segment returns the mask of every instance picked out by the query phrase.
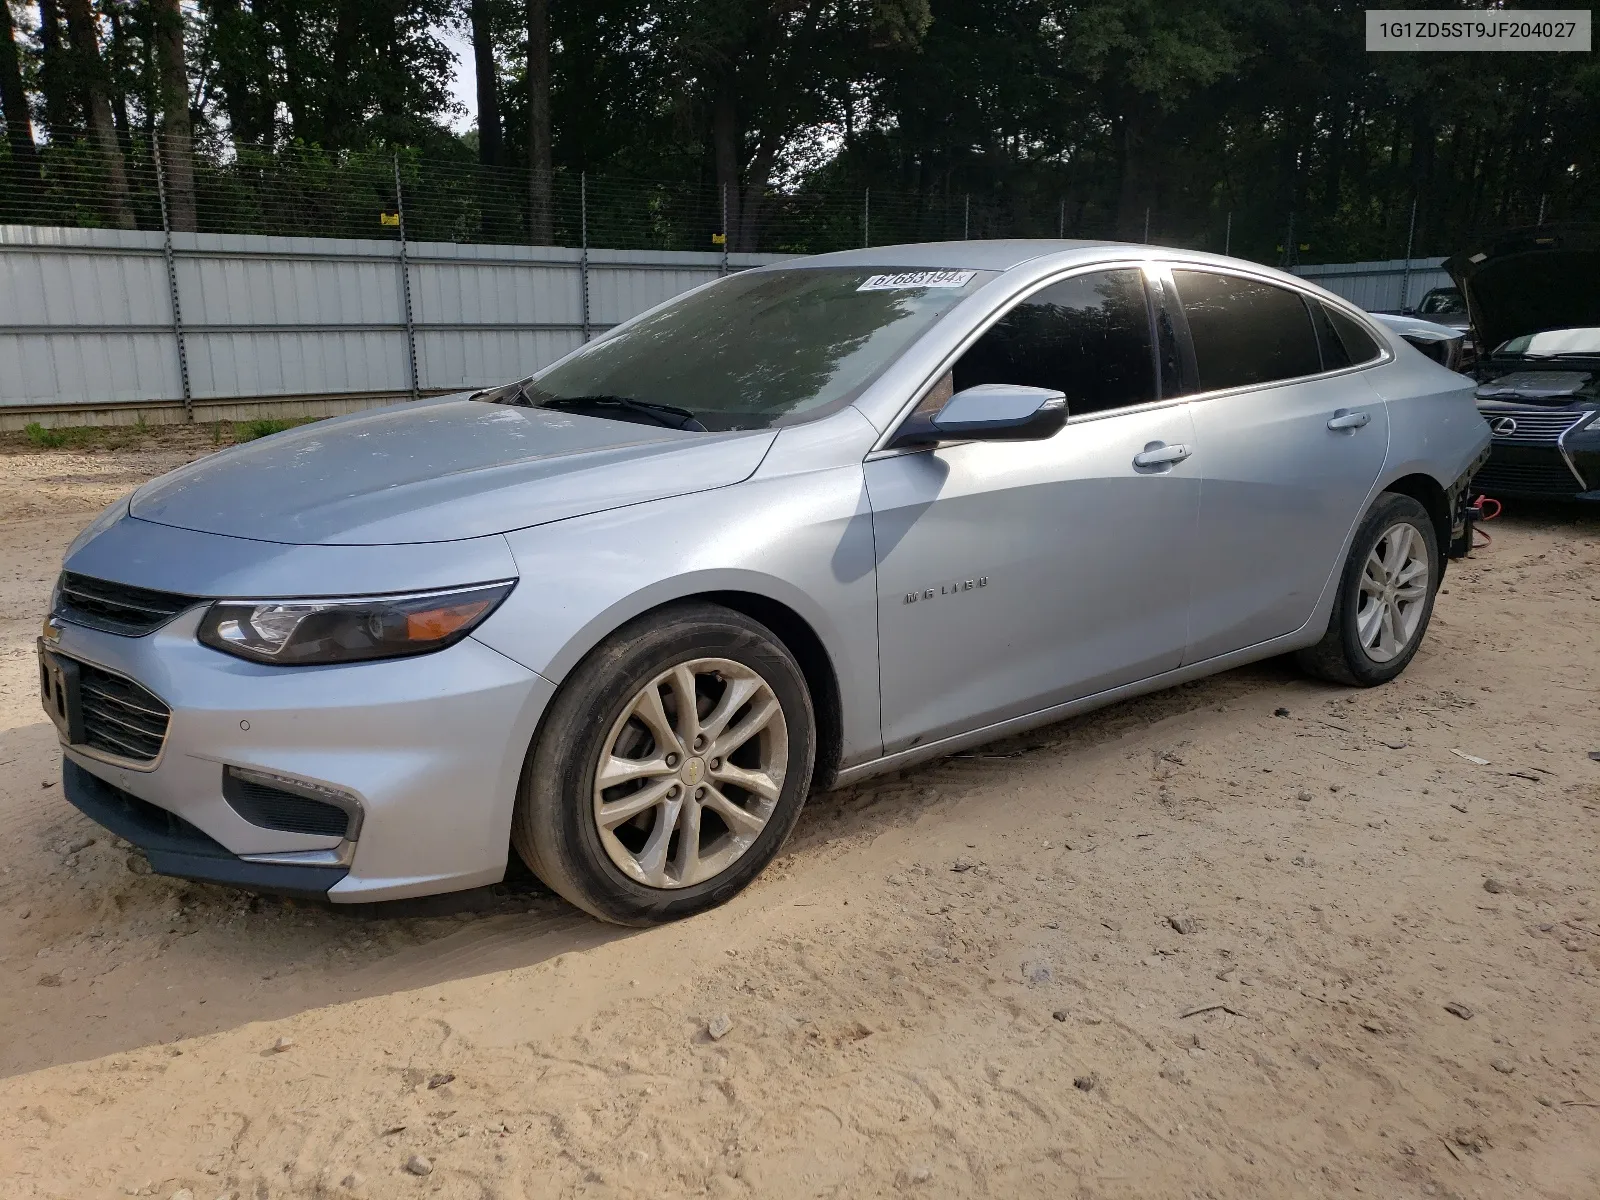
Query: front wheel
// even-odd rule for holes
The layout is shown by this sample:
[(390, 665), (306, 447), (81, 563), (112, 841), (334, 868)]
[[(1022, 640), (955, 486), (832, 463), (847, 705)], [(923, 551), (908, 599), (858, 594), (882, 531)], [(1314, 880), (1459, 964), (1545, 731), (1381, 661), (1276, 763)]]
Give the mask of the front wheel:
[(1441, 573), (1441, 556), (1434, 525), (1425, 508), (1414, 498), (1394, 493), (1381, 494), (1357, 530), (1341, 579), (1327, 630), (1318, 644), (1298, 653), (1297, 662), (1313, 676), (1353, 686), (1375, 686), (1397, 677), (1414, 657), (1428, 625)]
[(814, 715), (802, 673), (782, 642), (760, 623), (719, 605), (680, 604), (639, 619), (615, 633), (581, 662), (554, 700), (533, 751), (513, 817), (512, 842), (532, 870), (557, 893), (599, 918), (621, 924), (647, 926), (721, 904), (743, 888), (774, 856), (793, 827), (810, 787), (816, 739)]

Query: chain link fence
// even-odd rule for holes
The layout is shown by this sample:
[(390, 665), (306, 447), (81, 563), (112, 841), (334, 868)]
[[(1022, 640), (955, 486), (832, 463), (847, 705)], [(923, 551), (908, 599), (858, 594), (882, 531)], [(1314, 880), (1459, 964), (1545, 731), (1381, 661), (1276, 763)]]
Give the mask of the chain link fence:
[[(193, 166), (193, 221), (182, 204), (162, 205), (163, 174), (154, 138), (138, 134), (121, 139), (115, 170), (88, 135), (41, 146), (35, 163), (17, 160), (0, 148), (0, 223), (174, 230), (204, 233), (399, 239), (424, 241), (629, 249), (814, 253), (872, 245), (971, 238), (1114, 238), (1225, 253), (1278, 265), (1444, 253), (1459, 247), (1408, 246), (1408, 199), (1377, 208), (1359, 220), (1231, 206), (1225, 199), (1179, 212), (1152, 207), (1121, 221), (1101, 192), (1027, 184), (981, 192), (913, 192), (874, 188), (723, 189), (709, 182), (596, 175), (561, 169), (536, 178), (527, 171), (385, 148), (336, 152), (303, 146), (197, 146)], [(1497, 227), (1561, 216), (1529, 211)]]

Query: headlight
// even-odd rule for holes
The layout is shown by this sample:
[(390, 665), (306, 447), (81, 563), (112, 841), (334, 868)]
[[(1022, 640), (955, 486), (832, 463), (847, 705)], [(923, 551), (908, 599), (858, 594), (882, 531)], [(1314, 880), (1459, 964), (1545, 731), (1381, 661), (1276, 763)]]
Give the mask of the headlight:
[(516, 581), (500, 582), (422, 593), (341, 599), (225, 600), (214, 603), (202, 620), (197, 634), (201, 643), (245, 659), (279, 665), (302, 665), (350, 662), (419, 654), (439, 650), (458, 642), (487, 617), (511, 591)]
[(1593, 418), (1589, 421), (1585, 427), (1585, 431), (1600, 431), (1600, 411), (1597, 411)]

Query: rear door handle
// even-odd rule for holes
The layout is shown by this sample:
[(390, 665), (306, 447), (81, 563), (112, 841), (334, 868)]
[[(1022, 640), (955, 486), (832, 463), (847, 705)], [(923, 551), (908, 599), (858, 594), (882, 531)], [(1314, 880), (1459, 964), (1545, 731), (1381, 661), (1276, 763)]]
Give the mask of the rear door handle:
[(1351, 411), (1342, 409), (1336, 411), (1335, 415), (1327, 422), (1327, 428), (1334, 431), (1345, 430), (1352, 430), (1366, 426), (1371, 420), (1370, 414), (1363, 411)]
[(1132, 461), (1136, 468), (1148, 468), (1178, 463), (1188, 458), (1192, 452), (1191, 448), (1184, 444), (1162, 445), (1158, 443), (1153, 443), (1141, 452), (1135, 455)]

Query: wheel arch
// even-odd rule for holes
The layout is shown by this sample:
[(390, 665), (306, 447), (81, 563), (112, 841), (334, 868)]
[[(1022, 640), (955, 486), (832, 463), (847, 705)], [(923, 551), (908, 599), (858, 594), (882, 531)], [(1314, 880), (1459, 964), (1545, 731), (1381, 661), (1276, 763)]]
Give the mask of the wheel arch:
[(1435, 530), (1441, 558), (1447, 557), (1452, 537), (1452, 515), (1449, 501), (1444, 488), (1433, 476), (1422, 472), (1415, 472), (1400, 477), (1387, 484), (1383, 491), (1409, 496), (1419, 502), (1428, 513)]
[(759, 593), (735, 590), (708, 591), (684, 599), (697, 599), (719, 604), (750, 617), (772, 630), (795, 657), (805, 679), (812, 701), (817, 730), (817, 749), (813, 771), (814, 789), (825, 790), (832, 786), (840, 767), (843, 744), (843, 712), (838, 678), (832, 658), (823, 642), (807, 620), (790, 606)]
[[(718, 604), (766, 625), (796, 658), (811, 697), (817, 728), (817, 752), (813, 775), (815, 791), (831, 787), (841, 766), (846, 741), (844, 693), (830, 640), (822, 621), (801, 611), (804, 597), (787, 598), (772, 594), (782, 588), (761, 585), (782, 582), (763, 577), (753, 580), (744, 573), (712, 572), (703, 577), (682, 579), (671, 590), (648, 588), (613, 605), (584, 625), (539, 672), (559, 689), (584, 659), (620, 628), (675, 605), (699, 601)], [(544, 715), (540, 717), (527, 750), (530, 757), (544, 730)]]

